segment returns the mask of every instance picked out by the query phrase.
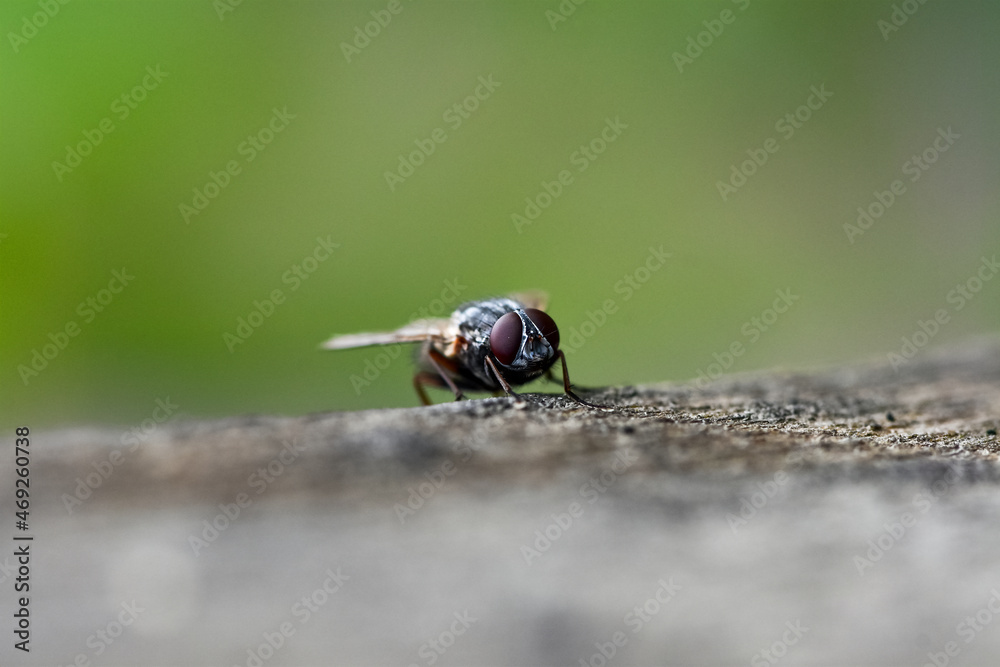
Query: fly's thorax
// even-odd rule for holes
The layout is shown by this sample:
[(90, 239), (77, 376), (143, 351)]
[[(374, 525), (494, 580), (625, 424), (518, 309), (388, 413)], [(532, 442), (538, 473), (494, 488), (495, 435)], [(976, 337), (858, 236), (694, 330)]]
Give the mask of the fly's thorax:
[(507, 298), (495, 298), (468, 302), (459, 306), (452, 315), (453, 322), (464, 337), (471, 342), (487, 343), (494, 324), (498, 319), (507, 313), (524, 307), (520, 303)]

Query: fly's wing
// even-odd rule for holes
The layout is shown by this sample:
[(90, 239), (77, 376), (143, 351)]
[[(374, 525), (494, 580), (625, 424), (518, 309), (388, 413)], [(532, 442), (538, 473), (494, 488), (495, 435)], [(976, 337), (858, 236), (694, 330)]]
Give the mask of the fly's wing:
[(454, 327), (449, 319), (430, 318), (428, 319), (416, 320), (394, 331), (386, 332), (351, 334), (336, 336), (321, 344), (321, 349), (335, 350), (400, 343), (422, 342), (429, 340), (436, 340), (446, 343), (455, 336)]
[(509, 298), (522, 304), (527, 308), (534, 308), (539, 310), (546, 311), (548, 302), (548, 293), (538, 290), (527, 290), (527, 291), (511, 294), (510, 293)]

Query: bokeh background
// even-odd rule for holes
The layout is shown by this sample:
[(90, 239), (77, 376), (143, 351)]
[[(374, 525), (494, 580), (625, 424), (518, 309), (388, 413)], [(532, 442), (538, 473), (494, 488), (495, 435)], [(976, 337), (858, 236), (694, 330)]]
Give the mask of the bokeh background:
[[(1, 425), (138, 424), (167, 398), (186, 416), (285, 413), (417, 405), (406, 353), (364, 385), (352, 384), (379, 350), (320, 353), (316, 345), (331, 334), (396, 328), (456, 280), (465, 300), (527, 288), (546, 289), (564, 340), (609, 298), (618, 309), (569, 355), (572, 379), (580, 386), (695, 379), (738, 340), (747, 350), (727, 369), (807, 368), (888, 355), (940, 308), (951, 314), (930, 347), (998, 330), (1000, 279), (989, 283), (959, 312), (946, 297), (1000, 247), (999, 5), (986, 1), (903, 3), (834, 1), (732, 2), (401, 2), (390, 22), (349, 55), (343, 47), (386, 11), (389, 2), (198, 2), (4, 2), (0, 7), (0, 308)], [(771, 137), (780, 149), (724, 201), (716, 184)], [(850, 240), (844, 228), (898, 178), (907, 189), (870, 228)], [(447, 138), (404, 182), (390, 189), (385, 175), (439, 127)], [(277, 288), (285, 298), (244, 343), (227, 346), (224, 336)], [(512, 219), (565, 169), (574, 179), (532, 223), (518, 230)], [(902, 168), (948, 128), (960, 136), (914, 183)], [(123, 268), (135, 279), (89, 322), (79, 308)], [(598, 138), (608, 118), (628, 126), (582, 173), (573, 153)], [(286, 273), (312, 253), (319, 237), (340, 245), (296, 290)], [(775, 123), (807, 102), (812, 86), (833, 93), (789, 138)], [(196, 216), (181, 212), (231, 160), (241, 169)], [(744, 327), (770, 307), (779, 288), (800, 299), (756, 338)], [(106, 118), (115, 127), (68, 173), (55, 166)], [(626, 300), (622, 285), (660, 245), (671, 258)], [(72, 321), (81, 329), (35, 377), (22, 371)], [(277, 109), (294, 116), (250, 162), (244, 142), (268, 125)], [(499, 84), (457, 127), (448, 110), (475, 93), (481, 77)], [(164, 75), (123, 118), (122, 97), (151, 79), (147, 67)], [(679, 68), (676, 59), (700, 34), (704, 47)], [(878, 27), (897, 10), (906, 22), (887, 34)]]

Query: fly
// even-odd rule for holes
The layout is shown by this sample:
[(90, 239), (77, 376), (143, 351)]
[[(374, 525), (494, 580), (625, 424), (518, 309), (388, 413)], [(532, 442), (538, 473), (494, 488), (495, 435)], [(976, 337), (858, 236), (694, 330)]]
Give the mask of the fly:
[(431, 405), (424, 387), (449, 388), (460, 401), (464, 396), (463, 391), (501, 391), (517, 400), (523, 400), (511, 387), (525, 384), (543, 375), (552, 380), (551, 368), (557, 360), (562, 360), (563, 384), (566, 395), (580, 404), (597, 407), (583, 400), (571, 390), (564, 352), (559, 349), (559, 331), (553, 319), (545, 312), (548, 297), (540, 292), (528, 292), (506, 297), (472, 301), (460, 305), (449, 318), (418, 319), (392, 332), (337, 335), (321, 345), (323, 349), (334, 350), (402, 343), (421, 343), (413, 384), (422, 404)]

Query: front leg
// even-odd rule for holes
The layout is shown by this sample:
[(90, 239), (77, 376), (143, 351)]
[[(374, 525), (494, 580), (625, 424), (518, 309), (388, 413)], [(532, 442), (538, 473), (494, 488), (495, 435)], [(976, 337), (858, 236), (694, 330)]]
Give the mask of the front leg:
[(567, 396), (568, 396), (576, 402), (589, 407), (600, 409), (606, 409), (601, 406), (595, 405), (585, 401), (575, 394), (571, 389), (564, 351), (559, 350), (559, 355), (562, 362), (563, 378), (564, 390)]
[(512, 397), (519, 402), (524, 400), (521, 396), (513, 391), (510, 385), (501, 374), (490, 356), (486, 356), (486, 361), (488, 365), (493, 372), (504, 391), (507, 395)]

